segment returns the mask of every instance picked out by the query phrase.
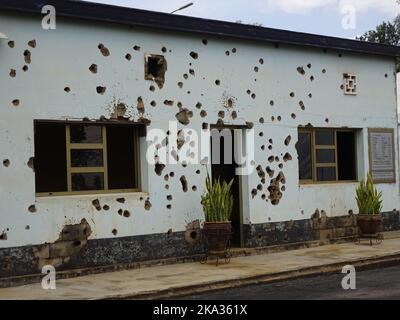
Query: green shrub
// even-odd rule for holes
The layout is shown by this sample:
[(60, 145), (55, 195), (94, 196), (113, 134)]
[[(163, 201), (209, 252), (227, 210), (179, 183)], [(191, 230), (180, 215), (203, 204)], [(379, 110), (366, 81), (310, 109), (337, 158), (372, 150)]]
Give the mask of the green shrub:
[(376, 215), (381, 213), (382, 207), (382, 192), (378, 192), (374, 185), (372, 176), (369, 172), (367, 175), (367, 180), (362, 180), (359, 185), (356, 191), (356, 197), (357, 205), (359, 210), (359, 214)]
[(226, 222), (230, 221), (233, 205), (233, 197), (231, 189), (233, 183), (233, 179), (228, 183), (225, 181), (221, 182), (219, 178), (212, 182), (210, 177), (207, 172), (206, 184), (206, 188), (205, 192), (201, 198), (201, 203), (203, 207), (205, 215), (205, 222)]

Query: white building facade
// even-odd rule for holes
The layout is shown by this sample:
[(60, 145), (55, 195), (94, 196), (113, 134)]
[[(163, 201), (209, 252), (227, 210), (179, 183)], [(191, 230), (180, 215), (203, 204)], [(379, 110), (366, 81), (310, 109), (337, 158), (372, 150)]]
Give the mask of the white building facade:
[[(224, 128), (238, 132), (239, 149), (248, 156), (249, 175), (236, 176), (235, 237), (235, 246), (254, 247), (351, 237), (357, 233), (353, 214), (358, 213), (355, 198), (357, 183), (371, 170), (383, 195), (384, 228), (391, 231), (400, 228), (399, 204), (396, 80), (394, 57), (400, 53), (397, 48), (241, 25), (77, 2), (55, 1), (56, 29), (43, 30), (40, 1), (29, 1), (14, 6), (0, 0), (0, 31), (9, 38), (0, 40), (0, 83), (2, 89), (0, 119), (0, 277), (4, 278), (39, 273), (42, 265), (53, 264), (58, 270), (91, 267), (175, 257), (194, 256), (205, 251), (200, 229), (204, 217), (201, 202), (207, 172), (230, 176), (234, 166), (217, 167), (195, 152), (203, 142), (194, 136), (209, 128)], [(192, 158), (194, 163), (160, 160), (162, 154)], [(147, 162), (146, 155), (150, 147), (159, 156), (157, 165)], [(178, 148), (173, 148), (175, 124), (178, 135)], [(161, 130), (170, 135), (154, 137), (154, 130)]]

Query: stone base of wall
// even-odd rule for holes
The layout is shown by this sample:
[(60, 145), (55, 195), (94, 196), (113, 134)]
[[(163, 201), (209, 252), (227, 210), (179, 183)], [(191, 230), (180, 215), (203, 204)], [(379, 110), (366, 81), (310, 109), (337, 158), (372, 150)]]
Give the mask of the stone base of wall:
[[(46, 244), (0, 249), (0, 279), (22, 276), (40, 274), (42, 266), (47, 263), (55, 266), (57, 271), (85, 268), (96, 268), (106, 266), (129, 264), (153, 260), (195, 256), (204, 253), (206, 247), (204, 241), (200, 236), (199, 223), (194, 224), (188, 228), (186, 232), (174, 232), (128, 237), (91, 240), (85, 240), (82, 233), (82, 224), (68, 227), (68, 235), (61, 235), (59, 240), (52, 244)], [(244, 225), (244, 231), (245, 247), (250, 248), (265, 247), (284, 244), (297, 243), (304, 243), (317, 240), (323, 242), (355, 237), (358, 233), (355, 215), (351, 215), (336, 217), (329, 217), (323, 214), (316, 214), (310, 219), (250, 225)], [(400, 230), (400, 212), (394, 211), (383, 213), (383, 231), (389, 231)], [(71, 229), (78, 238), (82, 238), (78, 244), (78, 240), (71, 238)]]

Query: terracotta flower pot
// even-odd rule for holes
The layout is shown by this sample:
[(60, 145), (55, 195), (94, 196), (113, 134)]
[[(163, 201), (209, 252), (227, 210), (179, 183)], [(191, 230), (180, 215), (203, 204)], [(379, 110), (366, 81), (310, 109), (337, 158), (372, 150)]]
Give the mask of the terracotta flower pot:
[(203, 232), (208, 244), (208, 251), (214, 251), (221, 252), (226, 250), (232, 231), (232, 227), (231, 222), (205, 222)]
[(361, 234), (366, 235), (372, 235), (380, 232), (382, 227), (382, 218), (381, 214), (376, 215), (372, 215), (358, 214), (357, 217), (357, 224), (360, 230)]

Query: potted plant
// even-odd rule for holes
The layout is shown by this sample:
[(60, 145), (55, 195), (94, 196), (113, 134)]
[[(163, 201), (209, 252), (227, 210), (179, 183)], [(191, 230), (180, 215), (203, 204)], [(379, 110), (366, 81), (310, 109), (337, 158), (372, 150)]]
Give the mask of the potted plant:
[(382, 192), (378, 192), (374, 185), (372, 176), (369, 172), (367, 175), (367, 180), (362, 180), (359, 185), (356, 191), (356, 198), (357, 204), (359, 211), (357, 218), (357, 224), (360, 230), (361, 234), (366, 235), (373, 235), (377, 233), (381, 230), (382, 222), (381, 209), (382, 211)]
[(208, 173), (207, 175), (206, 182), (206, 189), (201, 198), (201, 203), (203, 207), (205, 216), (204, 228), (203, 230), (205, 238), (207, 239), (209, 251), (225, 251), (232, 232), (232, 228), (230, 219), (233, 206), (233, 196), (231, 190), (233, 179), (228, 183), (225, 181), (221, 182), (218, 177), (213, 183)]

